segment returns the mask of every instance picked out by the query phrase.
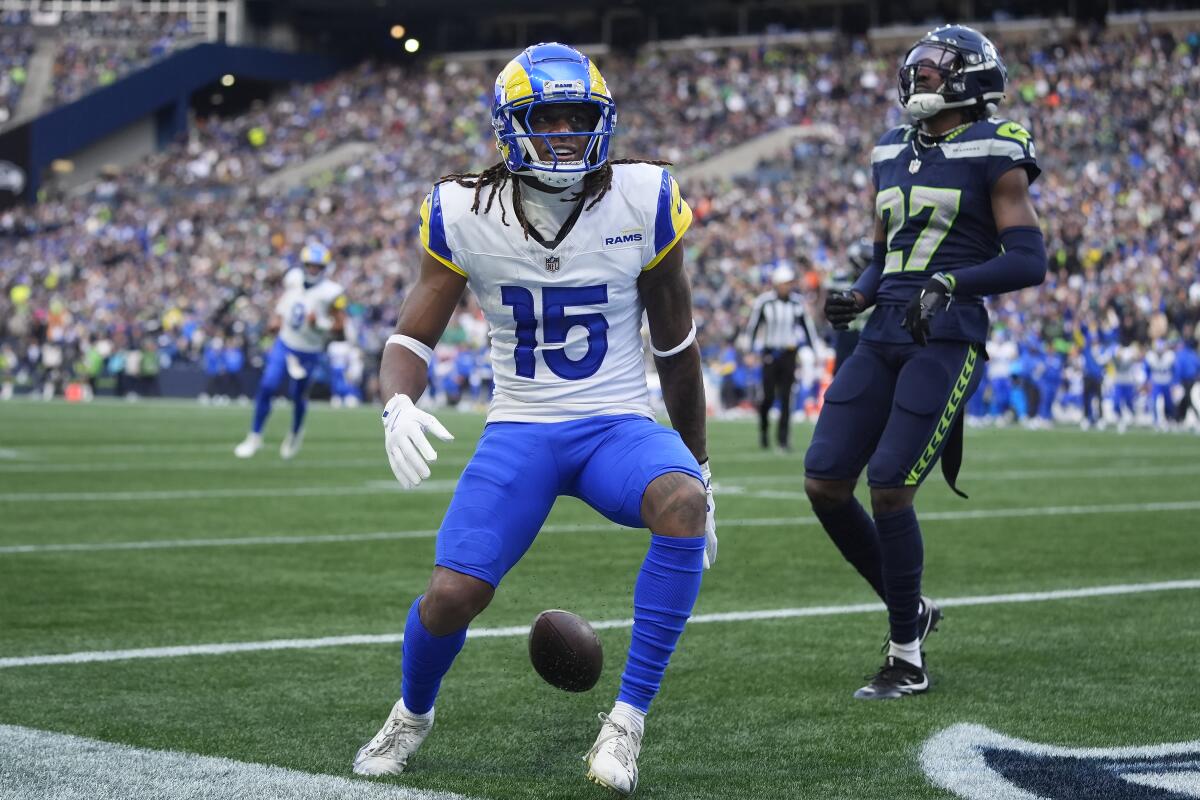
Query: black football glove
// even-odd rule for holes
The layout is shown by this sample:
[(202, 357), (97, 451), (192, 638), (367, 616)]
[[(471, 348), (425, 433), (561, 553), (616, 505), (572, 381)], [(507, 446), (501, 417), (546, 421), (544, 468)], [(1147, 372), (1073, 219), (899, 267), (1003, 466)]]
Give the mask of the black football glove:
[(826, 318), (836, 330), (847, 330), (850, 324), (862, 310), (859, 304), (857, 296), (851, 291), (832, 291), (827, 293), (823, 309)]
[(950, 305), (955, 279), (941, 272), (931, 277), (922, 288), (920, 292), (911, 299), (907, 305), (904, 319), (901, 324), (910, 334), (917, 345), (926, 346), (930, 332), (930, 321), (937, 313)]

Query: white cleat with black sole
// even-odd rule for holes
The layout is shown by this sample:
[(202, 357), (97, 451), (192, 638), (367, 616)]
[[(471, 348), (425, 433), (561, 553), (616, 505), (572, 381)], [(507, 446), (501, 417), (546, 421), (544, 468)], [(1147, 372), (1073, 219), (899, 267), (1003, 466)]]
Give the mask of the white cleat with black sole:
[(642, 741), (642, 732), (604, 713), (599, 713), (599, 718), (603, 724), (595, 743), (584, 758), (588, 768), (586, 776), (589, 780), (624, 797), (631, 795), (636, 789), (638, 781), (637, 761)]
[(403, 772), (410, 757), (415, 753), (430, 731), (434, 720), (434, 709), (423, 715), (412, 714), (403, 704), (403, 700), (398, 700), (394, 706), (384, 726), (371, 741), (361, 747), (354, 758), (353, 771), (357, 775), (370, 776), (397, 775)]

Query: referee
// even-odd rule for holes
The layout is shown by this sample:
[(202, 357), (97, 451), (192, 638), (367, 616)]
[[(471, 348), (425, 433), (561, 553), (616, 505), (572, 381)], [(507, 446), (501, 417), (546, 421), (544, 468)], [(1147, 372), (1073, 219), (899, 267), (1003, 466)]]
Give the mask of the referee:
[(751, 312), (746, 336), (751, 348), (761, 354), (763, 395), (759, 409), (760, 421), (760, 446), (765, 449), (769, 446), (769, 412), (778, 397), (781, 409), (776, 440), (783, 451), (790, 451), (791, 394), (794, 382), (798, 347), (815, 347), (816, 335), (802, 295), (795, 290), (795, 272), (786, 264), (775, 268), (771, 276), (773, 287), (756, 298)]

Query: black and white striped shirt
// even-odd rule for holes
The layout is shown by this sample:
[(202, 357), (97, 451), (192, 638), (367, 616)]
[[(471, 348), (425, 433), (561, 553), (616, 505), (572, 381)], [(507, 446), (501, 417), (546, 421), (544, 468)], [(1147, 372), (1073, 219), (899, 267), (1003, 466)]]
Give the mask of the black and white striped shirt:
[(817, 335), (812, 322), (807, 313), (804, 298), (800, 293), (792, 292), (785, 298), (781, 298), (776, 291), (770, 290), (756, 297), (750, 316), (746, 337), (754, 350), (773, 349), (794, 349), (800, 347), (816, 347)]

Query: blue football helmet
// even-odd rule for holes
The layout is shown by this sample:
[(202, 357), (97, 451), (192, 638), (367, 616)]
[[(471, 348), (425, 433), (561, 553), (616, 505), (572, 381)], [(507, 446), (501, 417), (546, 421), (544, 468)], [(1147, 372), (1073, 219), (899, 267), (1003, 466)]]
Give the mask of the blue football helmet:
[[(559, 43), (541, 43), (527, 48), (504, 68), (496, 79), (492, 112), (493, 127), (504, 163), (512, 173), (531, 175), (549, 186), (564, 188), (578, 183), (585, 175), (602, 167), (608, 158), (610, 140), (616, 124), (616, 107), (603, 77), (593, 62), (577, 50)], [(532, 111), (546, 104), (583, 104), (596, 112), (597, 121), (593, 130), (567, 133), (534, 133), (530, 122)], [(581, 160), (561, 160), (549, 141), (551, 137), (587, 137)], [(541, 159), (534, 145), (539, 140), (544, 141), (551, 160)]]
[(311, 242), (302, 248), (299, 255), (303, 273), (305, 286), (310, 287), (319, 282), (325, 275), (332, 261), (332, 255), (329, 249), (321, 243)]
[[(929, 31), (907, 53), (899, 73), (899, 102), (918, 120), (930, 118), (944, 109), (978, 109), (986, 115), (994, 114), (997, 105), (1005, 97), (1007, 70), (993, 43), (979, 31), (963, 25), (945, 25)], [(922, 91), (918, 84), (921, 69), (933, 69), (941, 75), (942, 84), (932, 91)]]

